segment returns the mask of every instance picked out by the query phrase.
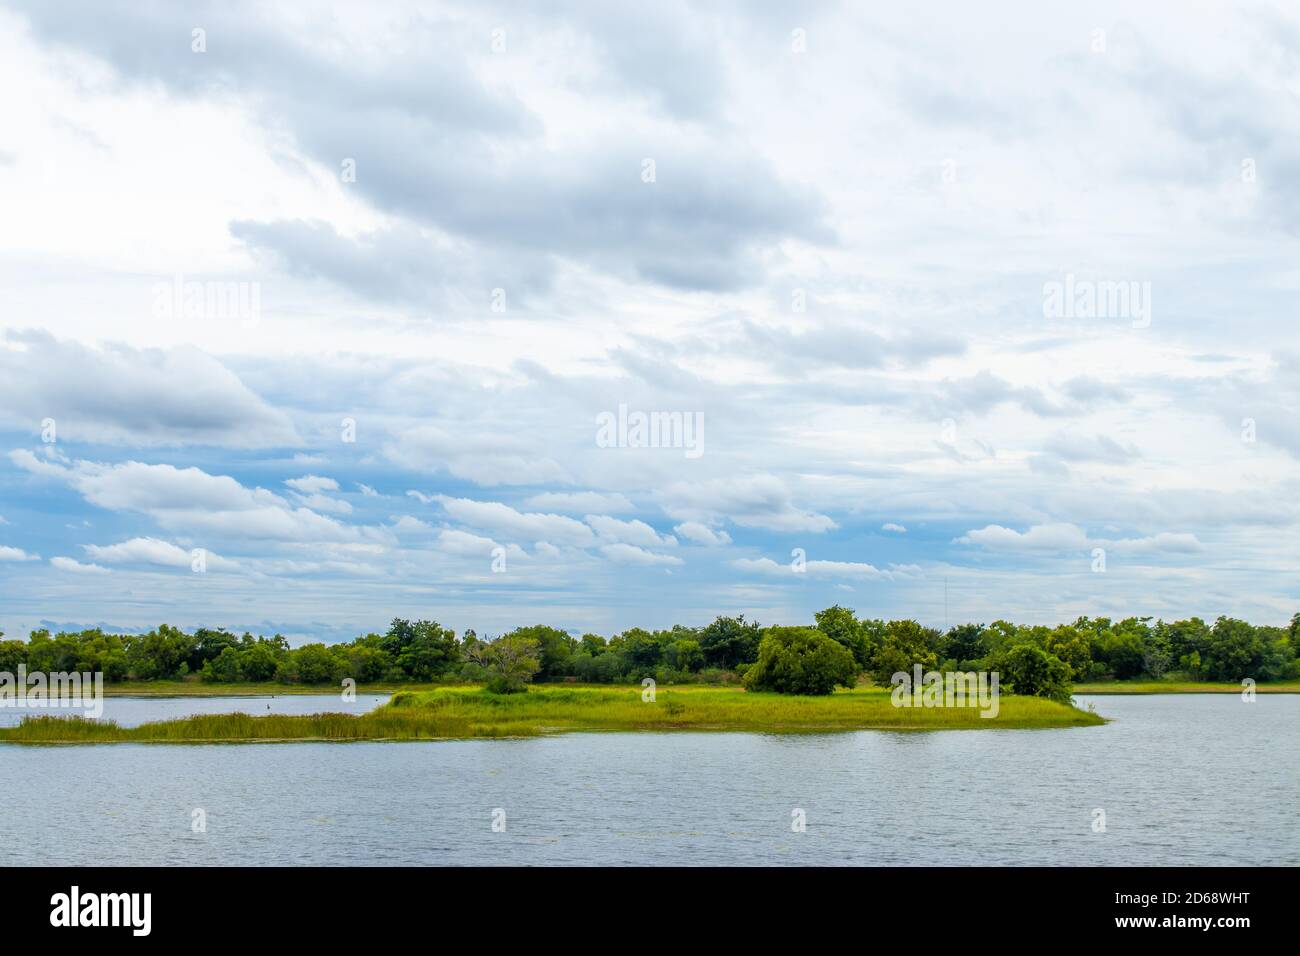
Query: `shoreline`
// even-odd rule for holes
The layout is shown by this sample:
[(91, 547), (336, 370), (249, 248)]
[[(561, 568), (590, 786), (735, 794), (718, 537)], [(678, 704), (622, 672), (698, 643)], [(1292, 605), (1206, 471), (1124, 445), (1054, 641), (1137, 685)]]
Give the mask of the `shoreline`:
[[(123, 681), (104, 685), (105, 697), (172, 698), (208, 697), (246, 697), (250, 698), (286, 696), (337, 695), (341, 689), (333, 684), (314, 685), (293, 683), (210, 683), (183, 681)], [(1240, 683), (1179, 681), (1102, 681), (1077, 683), (1072, 691), (1075, 696), (1178, 694), (1222, 694), (1241, 693)], [(356, 685), (356, 694), (395, 694), (401, 692), (431, 692), (470, 687), (462, 684), (376, 682)], [(1260, 694), (1300, 694), (1300, 680), (1258, 683), (1254, 690)], [(639, 685), (617, 684), (590, 684), (555, 682), (531, 684), (532, 688), (636, 689), (639, 694)], [(664, 689), (737, 689), (739, 685), (701, 684), (664, 685)], [(864, 684), (863, 688), (870, 689), (874, 685)]]
[(0, 743), (230, 743), (539, 737), (573, 732), (741, 732), (801, 734), (866, 730), (1037, 729), (1096, 726), (1107, 722), (1094, 712), (1037, 697), (1001, 696), (995, 715), (987, 718), (976, 705), (920, 708), (894, 706), (888, 689), (858, 688), (818, 698), (749, 692), (740, 688), (688, 687), (659, 688), (655, 700), (644, 700), (641, 687), (614, 688), (571, 685), (535, 685), (526, 693), (495, 696), (478, 687), (399, 692), (389, 701), (362, 715), (327, 712), (305, 715), (211, 714), (120, 727), (110, 721), (46, 715), (26, 718), (16, 727), (0, 728)]

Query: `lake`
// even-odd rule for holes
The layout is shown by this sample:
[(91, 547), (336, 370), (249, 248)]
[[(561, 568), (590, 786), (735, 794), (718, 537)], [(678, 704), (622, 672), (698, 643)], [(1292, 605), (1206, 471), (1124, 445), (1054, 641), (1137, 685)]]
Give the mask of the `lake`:
[[(1300, 864), (1300, 695), (1261, 695), (1249, 705), (1233, 694), (1078, 698), (1114, 721), (1104, 727), (1024, 731), (865, 732), (803, 736), (752, 734), (580, 734), (536, 739), (395, 743), (0, 747), (0, 766), (9, 782), (0, 811), (8, 864), (280, 864), (652, 864), (953, 865), (970, 864), (1199, 865)], [(228, 711), (306, 713), (341, 709), (338, 695), (265, 698), (108, 698), (106, 715), (126, 722), (200, 712)], [(795, 809), (805, 812), (806, 832), (791, 832)], [(194, 810), (206, 813), (206, 833), (191, 829)], [(493, 813), (504, 810), (504, 832), (493, 832)], [(1094, 831), (1095, 809), (1105, 812), (1105, 832)]]
[[(228, 697), (104, 697), (102, 719), (115, 721), (122, 727), (137, 726), (148, 721), (169, 720), (193, 715), (241, 712), (252, 715), (280, 714), (303, 715), (325, 711), (362, 714), (388, 700), (387, 694), (357, 694), (354, 702), (344, 702), (340, 693), (325, 695), (279, 695)], [(16, 726), (24, 715), (31, 714), (47, 716), (89, 716), (83, 712), (67, 709), (36, 709), (29, 707), (0, 707), (0, 726)]]

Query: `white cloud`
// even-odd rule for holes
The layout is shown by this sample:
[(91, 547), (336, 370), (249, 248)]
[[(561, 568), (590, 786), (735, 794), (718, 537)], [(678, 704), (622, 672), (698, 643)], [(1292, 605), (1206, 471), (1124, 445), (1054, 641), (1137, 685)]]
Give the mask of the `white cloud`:
[(439, 495), (436, 499), (451, 518), (462, 524), (519, 541), (547, 540), (556, 543), (580, 547), (588, 547), (596, 543), (596, 536), (588, 526), (572, 518), (554, 514), (520, 512), (501, 502), (487, 502)]
[(956, 543), (979, 546), (991, 550), (1016, 551), (1051, 550), (1078, 550), (1088, 547), (1088, 539), (1084, 530), (1070, 523), (1053, 523), (1033, 526), (1023, 533), (998, 525), (989, 525), (981, 529), (972, 530), (956, 539)]
[(339, 487), (338, 482), (332, 478), (308, 475), (299, 478), (287, 479), (284, 483), (296, 491), (306, 494), (311, 494), (326, 491), (337, 491)]
[(52, 418), (59, 439), (131, 446), (193, 444), (256, 448), (299, 444), (299, 439), (287, 416), (256, 395), (219, 361), (193, 347), (140, 350), (121, 345), (93, 348), (77, 343), (57, 340), (46, 332), (7, 332), (0, 340), (0, 423), (28, 429)]
[(881, 526), (884, 531), (902, 534), (906, 532), (906, 527), (900, 524), (888, 522)]
[(437, 543), (439, 550), (460, 556), (475, 557), (488, 557), (492, 550), (498, 546), (497, 542), (490, 538), (454, 529), (446, 529), (439, 534)]
[(434, 529), (430, 524), (412, 516), (403, 515), (401, 516), (392, 516), (393, 523), (391, 526), (395, 532), (405, 534), (429, 533)]
[(657, 496), (665, 512), (675, 519), (701, 522), (716, 521), (726, 518), (738, 525), (778, 531), (821, 533), (837, 527), (836, 523), (828, 516), (796, 507), (789, 491), (780, 479), (771, 475), (759, 475), (751, 477), (719, 479), (701, 482), (675, 482)]
[(1148, 537), (1120, 539), (1090, 538), (1081, 527), (1067, 523), (1052, 523), (1033, 526), (1023, 533), (997, 525), (989, 525), (982, 529), (973, 530), (955, 540), (958, 544), (976, 545), (994, 551), (1072, 551), (1101, 546), (1121, 553), (1145, 554), (1166, 553), (1190, 553), (1202, 550), (1202, 545), (1194, 534), (1162, 532)]
[(50, 559), (50, 565), (60, 570), (84, 574), (106, 574), (111, 573), (109, 569), (95, 564), (85, 564), (69, 557), (57, 556)]
[(39, 560), (39, 556), (28, 553), (21, 549), (9, 546), (0, 545), (0, 561), (11, 562), (15, 562), (35, 560)]
[(634, 511), (634, 504), (622, 493), (605, 493), (590, 491), (584, 492), (545, 492), (531, 496), (524, 502), (528, 507), (543, 510), (581, 514), (616, 514)]
[(69, 464), (43, 460), (23, 448), (11, 452), (10, 459), (23, 470), (65, 481), (92, 504), (113, 511), (133, 511), (147, 514), (165, 527), (288, 541), (348, 541), (361, 539), (360, 531), (304, 507), (293, 508), (286, 500), (262, 488), (248, 489), (231, 477), (211, 475), (196, 467), (179, 469), (171, 465), (152, 465), (130, 460), (116, 466), (80, 460)]
[(296, 500), (304, 507), (316, 511), (320, 511), (337, 514), (351, 514), (353, 510), (351, 503), (343, 499), (339, 499), (319, 494), (297, 495)]
[(570, 480), (567, 470), (551, 458), (535, 451), (525, 435), (471, 431), (455, 434), (439, 426), (427, 425), (401, 430), (385, 448), (385, 454), (393, 463), (412, 470), (441, 469), (452, 475), (485, 486), (525, 484), (566, 483)]
[(657, 554), (631, 544), (616, 543), (603, 545), (599, 548), (600, 553), (610, 560), (617, 563), (650, 566), (676, 566), (685, 563), (679, 558), (673, 555)]
[(822, 560), (807, 560), (803, 565), (804, 571), (796, 572), (793, 565), (779, 563), (769, 558), (737, 559), (730, 563), (739, 570), (770, 575), (789, 575), (796, 576), (805, 574), (817, 577), (842, 577), (869, 580), (894, 578), (894, 572), (882, 570), (868, 563), (846, 562)]
[(1103, 541), (1098, 543), (1119, 553), (1146, 554), (1169, 553), (1194, 553), (1204, 550), (1203, 545), (1194, 534), (1162, 532), (1148, 537)]
[(614, 543), (625, 543), (647, 547), (675, 546), (677, 542), (672, 536), (661, 536), (649, 525), (639, 520), (626, 521), (607, 516), (589, 514), (585, 516), (586, 523), (594, 529), (602, 540)]
[[(82, 545), (87, 555), (95, 561), (111, 564), (149, 564), (161, 566), (191, 569), (195, 556), (192, 551), (160, 539), (149, 537), (139, 537), (108, 546)], [(205, 566), (210, 571), (234, 570), (238, 564), (206, 549), (202, 549)]]
[(698, 522), (688, 521), (675, 526), (674, 531), (683, 538), (696, 544), (712, 547), (722, 546), (731, 543), (731, 539), (727, 532), (720, 530), (716, 531)]

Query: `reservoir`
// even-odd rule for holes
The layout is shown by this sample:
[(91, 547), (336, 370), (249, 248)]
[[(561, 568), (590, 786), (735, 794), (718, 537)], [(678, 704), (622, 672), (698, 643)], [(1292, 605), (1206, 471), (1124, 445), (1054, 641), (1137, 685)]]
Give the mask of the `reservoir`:
[[(1300, 864), (1300, 695), (1261, 695), (1251, 704), (1233, 694), (1077, 697), (1113, 721), (1105, 726), (1071, 729), (845, 733), (790, 736), (747, 733), (591, 733), (529, 739), (337, 744), (0, 746), (0, 768), (8, 782), (0, 813), (9, 865), (499, 864), (961, 865), (965, 864), (1202, 865)], [(125, 724), (202, 712), (297, 713), (350, 709), (332, 694), (254, 698), (108, 698), (104, 714)], [(358, 695), (357, 712), (381, 704), (383, 696)], [(206, 832), (194, 832), (195, 809), (204, 811)], [(800, 810), (807, 829), (794, 831)]]

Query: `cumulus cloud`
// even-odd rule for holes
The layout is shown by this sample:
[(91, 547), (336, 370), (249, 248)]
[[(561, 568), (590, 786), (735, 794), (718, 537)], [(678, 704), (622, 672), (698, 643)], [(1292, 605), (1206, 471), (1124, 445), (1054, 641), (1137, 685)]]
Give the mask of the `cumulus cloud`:
[(1088, 546), (1088, 539), (1084, 530), (1070, 523), (1052, 523), (1033, 526), (1023, 533), (996, 524), (970, 531), (954, 540), (960, 544), (975, 545), (991, 550), (1021, 551), (1082, 549)]
[(975, 545), (993, 551), (1067, 551), (1101, 547), (1122, 553), (1145, 554), (1168, 553), (1191, 553), (1203, 549), (1195, 534), (1163, 532), (1146, 537), (1111, 539), (1089, 537), (1081, 527), (1068, 523), (1047, 523), (1033, 526), (1023, 533), (996, 524), (972, 531), (954, 540), (958, 544)]
[[(461, 40), (466, 25), (446, 12), (402, 19), (400, 25), (366, 24), (383, 57), (360, 56), (337, 43), (311, 42), (296, 21), (250, 4), (210, 4), (186, 11), (111, 2), (87, 8), (76, 27), (41, 3), (23, 6), (37, 36), (99, 56), (127, 82), (164, 85), (183, 97), (237, 93), (255, 106), (266, 125), (286, 129), (304, 154), (334, 172), (342, 155), (357, 160), (355, 192), (381, 211), (469, 246), (465, 261), (511, 249), (523, 268), (565, 257), (608, 273), (684, 289), (734, 290), (761, 280), (763, 257), (788, 240), (829, 241), (821, 197), (808, 186), (787, 182), (726, 123), (691, 124), (664, 138), (657, 123), (636, 124), (626, 110), (609, 115), (624, 131), (583, 135), (581, 128), (549, 131), (545, 120), (489, 75), (475, 70)], [(679, 60), (682, 47), (711, 49), (701, 38), (690, 42), (671, 18), (645, 11), (633, 30), (611, 18), (573, 11), (567, 26), (584, 44), (593, 42), (603, 61), (637, 78), (633, 90), (674, 113), (709, 101), (691, 86), (682, 62), (710, 63), (697, 76), (717, 71), (716, 53)], [(285, 255), (292, 269), (330, 275), (342, 284), (370, 289), (420, 287), (431, 263), (390, 243), (350, 257), (331, 232), (302, 235), (302, 226), (240, 224), (240, 233)], [(173, 53), (169, 37), (187, 35), (197, 19), (227, 43), (211, 44), (202, 71)], [(642, 159), (653, 155), (659, 167), (654, 182), (642, 181)], [(674, 70), (650, 69), (653, 55), (671, 56)]]
[(606, 558), (617, 563), (650, 566), (678, 566), (684, 563), (682, 559), (672, 555), (654, 553), (634, 545), (623, 543), (601, 545), (599, 550)]
[(674, 531), (681, 537), (693, 543), (709, 547), (717, 547), (732, 543), (730, 537), (725, 531), (712, 529), (705, 525), (698, 522), (688, 521), (675, 526)]
[[(110, 564), (144, 564), (180, 568), (191, 570), (195, 556), (192, 551), (160, 539), (149, 537), (138, 537), (110, 545), (83, 545), (86, 555), (95, 561)], [(206, 569), (210, 571), (232, 570), (238, 567), (236, 563), (203, 548), (202, 556)]]
[(18, 467), (38, 475), (59, 479), (77, 491), (91, 504), (113, 511), (129, 511), (147, 514), (164, 527), (287, 541), (354, 541), (362, 538), (359, 530), (303, 507), (295, 508), (278, 495), (261, 488), (247, 488), (229, 476), (211, 475), (196, 467), (179, 469), (171, 465), (152, 465), (131, 460), (115, 465), (86, 461), (65, 463), (41, 459), (25, 448), (11, 452), (10, 458)]
[(291, 488), (301, 493), (308, 494), (326, 491), (337, 491), (339, 487), (338, 482), (332, 478), (308, 475), (299, 478), (287, 479), (284, 483)]
[(39, 556), (28, 553), (22, 549), (9, 546), (0, 545), (0, 561), (7, 562), (19, 562), (24, 561), (39, 560)]
[(583, 548), (596, 544), (596, 535), (589, 526), (575, 519), (557, 514), (521, 512), (501, 502), (480, 501), (439, 495), (436, 499), (450, 518), (466, 526), (495, 533), (516, 541), (530, 541), (543, 540)]
[[(501, 545), (491, 538), (453, 529), (446, 529), (439, 533), (436, 544), (438, 550), (460, 557), (486, 559), (492, 556), (492, 552)], [(507, 553), (510, 557), (521, 558), (527, 555), (518, 545), (512, 544), (507, 547)]]
[(881, 526), (882, 530), (900, 534), (906, 533), (906, 527), (900, 524), (888, 522)]
[(584, 521), (595, 530), (602, 540), (650, 547), (675, 546), (678, 542), (671, 536), (662, 536), (649, 525), (639, 520), (627, 521), (608, 516), (596, 515), (586, 515)]
[(551, 457), (537, 452), (528, 436), (504, 431), (474, 430), (457, 434), (435, 425), (425, 425), (401, 430), (385, 447), (385, 455), (394, 463), (413, 470), (439, 469), (482, 486), (525, 484), (567, 483), (571, 480), (568, 471)]
[(1162, 532), (1155, 535), (1139, 538), (1103, 540), (1099, 543), (1119, 553), (1146, 554), (1171, 553), (1195, 553), (1203, 550), (1203, 545), (1193, 533), (1178, 533)]
[(738, 559), (731, 562), (733, 566), (742, 571), (771, 575), (809, 574), (815, 576), (853, 578), (867, 580), (892, 579), (894, 572), (880, 569), (868, 563), (821, 560), (808, 560), (803, 563), (803, 571), (796, 572), (790, 563), (783, 564), (768, 558)]
[(582, 514), (619, 514), (635, 510), (632, 502), (622, 493), (606, 493), (590, 491), (582, 492), (545, 492), (534, 495), (525, 500), (525, 504), (530, 508), (560, 512)]
[(790, 491), (777, 476), (759, 475), (754, 477), (719, 479), (702, 482), (675, 482), (656, 495), (665, 511), (673, 519), (716, 523), (726, 518), (739, 526), (761, 528), (778, 531), (822, 533), (838, 526), (829, 516), (799, 508), (793, 503)]
[(60, 556), (50, 558), (50, 565), (60, 570), (81, 574), (107, 574), (111, 573), (109, 569), (96, 564), (82, 563), (72, 558)]
[(44, 332), (7, 332), (0, 341), (0, 424), (27, 429), (52, 418), (58, 439), (136, 446), (190, 444), (253, 448), (295, 445), (301, 441), (287, 416), (253, 393), (222, 363), (194, 348), (136, 349), (121, 345), (93, 348), (74, 342), (61, 341)]

